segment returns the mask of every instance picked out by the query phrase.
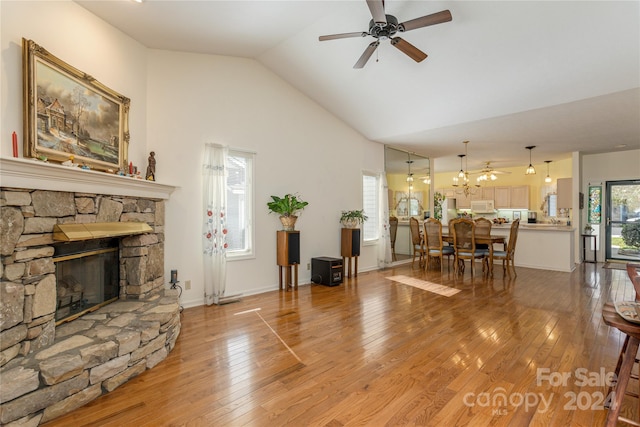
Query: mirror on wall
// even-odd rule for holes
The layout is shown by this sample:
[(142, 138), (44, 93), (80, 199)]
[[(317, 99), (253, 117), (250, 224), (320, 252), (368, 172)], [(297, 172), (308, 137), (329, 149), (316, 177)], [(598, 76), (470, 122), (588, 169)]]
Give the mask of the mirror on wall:
[(411, 238), (409, 227), (409, 218), (414, 217), (421, 221), (429, 216), (430, 194), (430, 161), (427, 157), (390, 147), (385, 147), (385, 169), (388, 188), (388, 199), (390, 216), (396, 216), (399, 220), (395, 245), (396, 260), (410, 259), (412, 251)]
[(430, 158), (385, 146), (385, 171), (389, 192), (388, 196), (390, 215), (396, 216), (400, 219), (408, 220), (411, 215), (423, 219), (425, 214), (429, 209), (430, 175)]

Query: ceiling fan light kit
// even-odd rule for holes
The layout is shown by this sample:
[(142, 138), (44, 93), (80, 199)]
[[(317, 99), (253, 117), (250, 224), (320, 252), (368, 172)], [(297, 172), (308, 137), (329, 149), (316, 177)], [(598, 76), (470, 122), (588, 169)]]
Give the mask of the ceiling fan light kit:
[(532, 150), (537, 146), (528, 146), (526, 147), (525, 148), (530, 151), (529, 152), (530, 161), (529, 165), (526, 170), (525, 175), (531, 175), (536, 174), (535, 168), (533, 167), (532, 162)]
[(379, 45), (381, 40), (389, 40), (392, 45), (418, 63), (424, 60), (428, 55), (405, 40), (399, 37), (392, 37), (398, 32), (404, 32), (433, 25), (451, 21), (452, 17), (450, 11), (446, 10), (399, 23), (396, 17), (385, 13), (384, 6), (384, 0), (366, 0), (373, 19), (369, 23), (368, 32), (354, 32), (320, 36), (319, 41), (333, 40), (344, 38), (373, 36), (376, 40), (368, 45), (363, 53), (354, 66), (355, 69), (363, 68)]

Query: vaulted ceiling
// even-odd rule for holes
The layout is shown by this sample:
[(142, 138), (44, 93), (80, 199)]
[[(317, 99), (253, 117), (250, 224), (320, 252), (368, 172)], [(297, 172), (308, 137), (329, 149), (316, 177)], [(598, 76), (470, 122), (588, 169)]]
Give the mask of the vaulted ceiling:
[(453, 21), (404, 32), (401, 37), (429, 55), (418, 64), (384, 39), (363, 69), (351, 68), (374, 37), (357, 37), (319, 42), (319, 35), (367, 31), (372, 16), (365, 0), (320, 1), (182, 1), (148, 0), (138, 4), (131, 1), (75, 1), (79, 4), (149, 48), (254, 58), (367, 138), (434, 158), (436, 172), (460, 169), (457, 155), (464, 152), (462, 141), (469, 140), (469, 169), (480, 168), (489, 160), (496, 168), (528, 164), (527, 146), (535, 145), (534, 163), (568, 158), (571, 152), (599, 153), (640, 148), (640, 3), (636, 1), (426, 1), (386, 0), (386, 12), (402, 22), (447, 9), (452, 13)]

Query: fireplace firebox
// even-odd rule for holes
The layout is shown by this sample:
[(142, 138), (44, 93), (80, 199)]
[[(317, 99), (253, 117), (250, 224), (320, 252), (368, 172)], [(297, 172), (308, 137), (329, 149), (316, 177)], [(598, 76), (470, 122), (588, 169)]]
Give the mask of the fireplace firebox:
[(59, 324), (72, 320), (86, 313), (97, 309), (119, 298), (119, 238), (105, 238), (73, 242), (66, 242), (55, 245), (55, 251), (53, 259), (56, 269), (57, 290), (55, 320)]

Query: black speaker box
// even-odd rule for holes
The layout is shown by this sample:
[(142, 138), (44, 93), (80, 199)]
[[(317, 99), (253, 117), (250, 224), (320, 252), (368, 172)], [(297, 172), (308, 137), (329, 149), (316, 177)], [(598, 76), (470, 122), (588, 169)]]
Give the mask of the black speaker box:
[(312, 282), (328, 286), (336, 286), (342, 283), (343, 279), (343, 264), (342, 259), (338, 258), (323, 257), (311, 258), (311, 278)]

